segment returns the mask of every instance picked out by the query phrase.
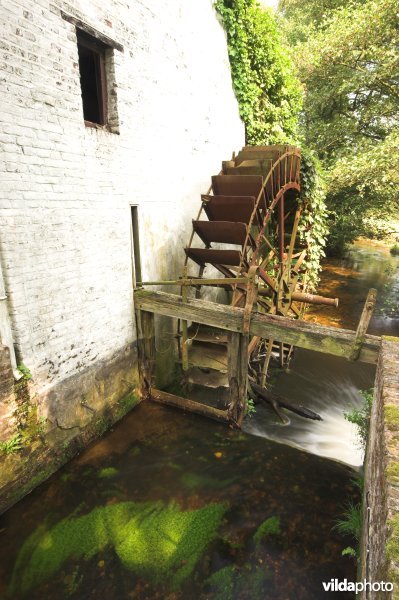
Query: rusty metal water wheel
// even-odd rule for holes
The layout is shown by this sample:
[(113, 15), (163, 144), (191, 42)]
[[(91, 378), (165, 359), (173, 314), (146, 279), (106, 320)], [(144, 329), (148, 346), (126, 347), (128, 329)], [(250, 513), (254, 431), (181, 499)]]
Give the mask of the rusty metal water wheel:
[[(188, 271), (193, 262), (199, 267), (196, 297), (200, 297), (201, 284), (207, 264), (213, 266), (223, 277), (213, 279), (214, 285), (228, 290), (231, 306), (247, 307), (250, 287), (246, 283), (256, 277), (257, 285), (253, 309), (260, 312), (291, 317), (295, 319), (302, 318), (306, 303), (334, 303), (328, 300), (306, 293), (307, 273), (306, 269), (307, 245), (301, 240), (300, 232), (305, 210), (309, 208), (300, 197), (300, 150), (292, 146), (246, 146), (232, 160), (224, 162), (222, 170), (218, 175), (212, 177), (212, 184), (207, 194), (201, 195), (201, 207), (197, 217), (193, 222), (193, 229), (188, 246), (185, 248), (186, 258), (183, 278), (193, 277)], [(192, 325), (189, 329), (183, 321), (181, 352), (184, 371), (196, 365), (204, 369), (213, 364), (200, 357), (212, 356), (214, 365), (225, 365), (222, 355), (216, 348), (227, 344), (226, 336), (221, 331)], [(277, 359), (281, 367), (288, 365), (293, 348), (289, 345), (253, 337), (248, 344), (248, 370), (252, 380), (264, 387), (271, 358)], [(182, 287), (182, 295), (186, 294), (187, 287)], [(198, 352), (198, 343), (203, 345)]]

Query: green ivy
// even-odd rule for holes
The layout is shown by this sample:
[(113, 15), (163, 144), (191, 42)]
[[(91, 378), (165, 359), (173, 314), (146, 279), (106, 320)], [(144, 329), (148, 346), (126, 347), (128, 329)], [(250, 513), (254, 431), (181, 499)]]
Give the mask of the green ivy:
[(279, 143), (290, 143), (297, 138), (298, 117), (302, 104), (302, 88), (294, 73), (288, 50), (283, 45), (276, 21), (271, 11), (260, 7), (255, 0), (217, 0), (214, 6), (220, 15), (227, 34), (228, 52), (230, 61), (233, 85), (239, 105), (240, 114), (246, 126), (247, 144), (257, 145)]
[(319, 273), (321, 269), (320, 261), (325, 255), (324, 250), (328, 233), (327, 218), (328, 215), (325, 200), (325, 189), (323, 180), (321, 176), (321, 168), (313, 153), (303, 149), (301, 152), (301, 200), (303, 207), (303, 215), (299, 229), (300, 238), (308, 247), (307, 257), (304, 265), (307, 269), (307, 273), (306, 290), (316, 290), (319, 277)]

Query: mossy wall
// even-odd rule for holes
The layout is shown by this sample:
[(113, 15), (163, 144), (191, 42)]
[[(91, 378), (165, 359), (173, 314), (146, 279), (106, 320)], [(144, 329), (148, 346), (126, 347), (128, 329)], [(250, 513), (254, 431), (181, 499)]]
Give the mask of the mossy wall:
[(90, 368), (63, 381), (48, 391), (35, 391), (34, 381), (23, 381), (15, 384), (15, 395), (17, 402), (16, 414), (18, 423), (19, 447), (8, 453), (3, 452), (0, 456), (0, 514), (46, 479), (92, 441), (103, 434), (111, 425), (120, 419), (140, 401), (137, 360), (137, 350), (133, 345), (116, 353), (110, 361), (96, 363)]
[[(399, 342), (392, 338), (383, 338), (378, 364), (374, 398), (371, 417), (370, 430), (366, 454), (363, 523), (363, 531), (361, 547), (360, 580), (365, 579), (372, 582), (383, 581), (394, 583), (394, 592), (368, 592), (367, 600), (399, 600), (399, 594)], [(366, 596), (364, 592), (359, 598), (366, 600)]]

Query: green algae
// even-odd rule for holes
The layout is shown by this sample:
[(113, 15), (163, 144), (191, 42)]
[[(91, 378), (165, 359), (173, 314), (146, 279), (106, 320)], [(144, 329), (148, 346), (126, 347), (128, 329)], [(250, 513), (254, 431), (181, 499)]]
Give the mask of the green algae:
[(394, 342), (399, 342), (399, 337), (384, 335), (382, 337), (383, 340)]
[(253, 537), (255, 544), (258, 546), (265, 537), (272, 536), (276, 536), (281, 534), (280, 519), (278, 516), (273, 516), (268, 518), (263, 522), (261, 524), (258, 528)]
[(118, 470), (116, 468), (112, 467), (108, 467), (101, 469), (98, 473), (98, 477), (102, 479), (106, 479), (111, 478), (117, 475), (118, 474)]
[(108, 547), (112, 547), (125, 567), (139, 576), (150, 579), (155, 585), (161, 583), (174, 590), (190, 575), (208, 543), (214, 539), (226, 508), (224, 504), (210, 504), (200, 509), (192, 511), (183, 511), (174, 504), (124, 502), (118, 504), (94, 508), (90, 513), (79, 517), (69, 516), (50, 528), (42, 525), (26, 540), (17, 557), (8, 591), (8, 597), (25, 596), (30, 590), (51, 578), (69, 558), (86, 560)]
[(252, 567), (240, 569), (235, 566), (227, 566), (212, 574), (206, 581), (207, 586), (211, 587), (213, 600), (231, 600), (234, 598), (249, 597), (255, 600), (265, 598), (265, 592), (271, 578), (270, 572), (266, 568)]
[(231, 478), (226, 480), (213, 478), (214, 477), (205, 476), (194, 473), (187, 472), (182, 475), (180, 479), (181, 483), (187, 488), (191, 490), (200, 488), (205, 489), (214, 489), (216, 490), (225, 488), (232, 484), (237, 478)]
[(395, 563), (399, 563), (399, 515), (395, 515), (388, 523), (390, 530), (388, 541), (386, 545), (386, 554), (388, 558)]
[(396, 462), (392, 462), (387, 466), (386, 470), (386, 474), (389, 480), (390, 479), (394, 479), (399, 480), (399, 462), (395, 461)]
[(119, 407), (115, 418), (119, 419), (126, 415), (127, 413), (139, 403), (141, 399), (139, 395), (133, 391), (127, 394), (123, 397), (119, 399), (117, 403)]

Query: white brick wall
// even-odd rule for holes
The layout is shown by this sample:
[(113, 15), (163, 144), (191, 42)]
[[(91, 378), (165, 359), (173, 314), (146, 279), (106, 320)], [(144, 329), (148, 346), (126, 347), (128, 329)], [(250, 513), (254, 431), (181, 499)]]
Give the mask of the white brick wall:
[[(1, 6), (1, 163), (0, 236), (2, 265), (9, 301), (14, 339), (21, 359), (31, 369), (38, 389), (48, 388), (134, 341), (130, 235), (130, 204), (139, 204), (143, 278), (174, 277), (181, 265), (190, 223), (199, 206), (199, 194), (208, 188), (211, 174), (218, 172), (221, 160), (226, 159), (243, 144), (243, 128), (231, 86), (225, 38), (209, 0), (130, 0), (89, 1), (3, 0)], [(124, 54), (114, 50), (120, 135), (85, 127), (83, 121), (75, 27), (60, 17), (61, 9), (123, 45)]]

